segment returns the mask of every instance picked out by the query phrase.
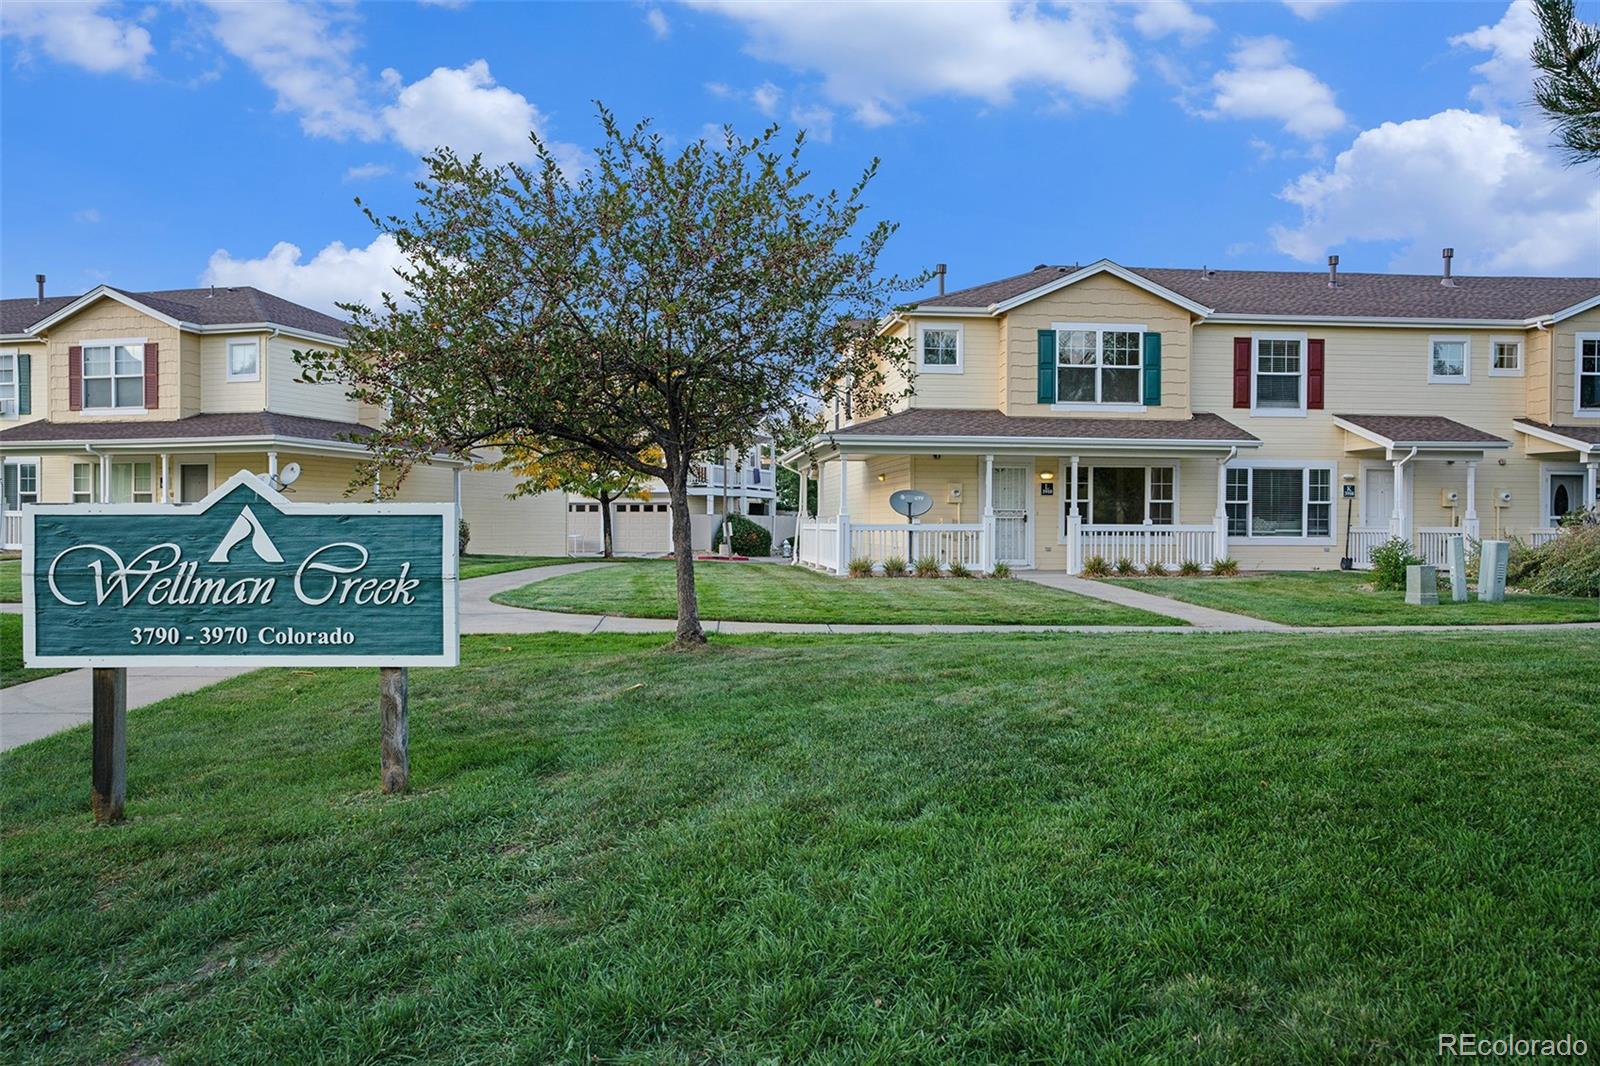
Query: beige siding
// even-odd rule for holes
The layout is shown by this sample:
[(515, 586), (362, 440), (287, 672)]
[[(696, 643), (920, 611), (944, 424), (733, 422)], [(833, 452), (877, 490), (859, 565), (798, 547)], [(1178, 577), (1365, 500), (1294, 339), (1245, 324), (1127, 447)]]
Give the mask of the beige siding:
[(271, 411), (344, 422), (362, 421), (363, 406), (348, 396), (345, 386), (332, 382), (312, 383), (301, 380), (299, 364), (295, 361), (293, 353), (296, 349), (305, 350), (316, 346), (306, 341), (277, 335), (268, 342), (266, 362), (266, 406)]
[(1554, 377), (1552, 371), (1551, 332), (1539, 330), (1529, 330), (1526, 335), (1524, 356), (1525, 362), (1525, 408), (1527, 417), (1546, 423), (1552, 423)]
[(237, 340), (254, 340), (258, 345), (258, 359), (264, 364), (267, 357), (268, 346), (266, 333), (216, 335), (210, 334), (199, 337), (199, 359), (200, 409), (207, 413), (247, 412), (267, 410), (265, 365), (254, 381), (229, 381), (227, 371), (227, 351), (229, 342)]
[[(909, 326), (914, 349), (918, 349), (921, 328), (957, 329), (961, 332), (962, 370), (958, 373), (919, 370), (915, 372), (915, 392), (908, 406), (943, 408), (994, 408), (1000, 392), (1000, 324), (994, 319), (962, 319), (918, 317), (911, 320)], [(913, 350), (913, 364), (920, 368), (921, 350)]]
[(1108, 274), (1100, 274), (1012, 310), (1007, 317), (1003, 409), (1011, 415), (1049, 415), (1053, 409), (1037, 402), (1037, 333), (1059, 322), (1140, 324), (1162, 335), (1162, 404), (1141, 414), (1080, 412), (1089, 417), (1187, 418), (1189, 414), (1190, 342), (1190, 312)]
[(0, 352), (13, 353), (29, 356), (30, 413), (10, 419), (0, 419), (0, 431), (25, 423), (48, 417), (50, 389), (49, 378), (49, 359), (47, 347), (42, 341), (14, 342), (0, 343)]
[(1550, 333), (1553, 356), (1551, 363), (1553, 376), (1552, 399), (1553, 411), (1549, 421), (1554, 424), (1593, 424), (1597, 419), (1587, 416), (1581, 417), (1575, 416), (1576, 358), (1576, 333), (1600, 333), (1600, 307), (1565, 320), (1550, 327)]
[(567, 553), (567, 511), (565, 493), (551, 492), (509, 500), (506, 495), (515, 487), (516, 479), (509, 471), (465, 471), (462, 476), (462, 516), (470, 524), (469, 552), (476, 554), (562, 555)]
[[(100, 300), (50, 329), (47, 339), (50, 419), (59, 422), (92, 421), (96, 419), (137, 417), (153, 421), (174, 420), (182, 416), (181, 384), (182, 376), (181, 342), (178, 330), (112, 299)], [(147, 343), (159, 343), (159, 407), (143, 415), (131, 415), (110, 411), (103, 413), (86, 413), (69, 410), (68, 348), (86, 341), (143, 337)], [(36, 376), (35, 404), (40, 399)]]

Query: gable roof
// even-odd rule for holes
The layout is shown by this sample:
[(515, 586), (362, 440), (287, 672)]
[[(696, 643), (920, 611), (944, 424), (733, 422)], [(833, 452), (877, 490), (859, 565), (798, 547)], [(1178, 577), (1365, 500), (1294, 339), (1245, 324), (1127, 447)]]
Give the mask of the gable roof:
[(212, 327), (240, 325), (269, 325), (343, 339), (347, 323), (342, 320), (250, 286), (161, 290), (142, 292), (100, 286), (81, 295), (48, 297), (42, 302), (29, 298), (0, 300), (0, 335), (13, 336), (29, 334), (106, 296), (141, 307), (178, 325)]
[[(1129, 275), (1207, 309), (1209, 317), (1246, 316), (1512, 322), (1557, 317), (1600, 304), (1600, 277), (1455, 277), (1453, 285), (1443, 285), (1438, 275), (1340, 273), (1337, 286), (1329, 286), (1326, 272), (1210, 270), (1156, 267), (1129, 267), (1114, 272)], [(992, 313), (1041, 296), (1110, 261), (1103, 260), (1088, 267), (1043, 264), (1023, 273), (914, 302), (917, 310), (981, 310)]]

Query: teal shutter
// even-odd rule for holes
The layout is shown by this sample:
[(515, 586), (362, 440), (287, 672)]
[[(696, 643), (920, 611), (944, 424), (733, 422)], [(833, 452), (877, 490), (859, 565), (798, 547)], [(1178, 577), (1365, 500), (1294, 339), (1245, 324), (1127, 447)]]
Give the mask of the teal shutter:
[(31, 415), (31, 353), (19, 353), (16, 357), (17, 409), (19, 415)]
[(1148, 406), (1159, 406), (1161, 402), (1161, 335), (1156, 332), (1147, 332), (1143, 338), (1143, 403)]
[(1037, 401), (1042, 404), (1054, 404), (1056, 394), (1056, 335), (1054, 330), (1041, 330), (1037, 334), (1038, 351), (1037, 374)]

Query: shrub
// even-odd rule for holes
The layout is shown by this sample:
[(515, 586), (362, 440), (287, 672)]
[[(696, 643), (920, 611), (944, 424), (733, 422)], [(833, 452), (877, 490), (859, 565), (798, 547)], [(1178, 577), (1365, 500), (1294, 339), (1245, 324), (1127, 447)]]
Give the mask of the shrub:
[(1565, 526), (1559, 535), (1533, 551), (1538, 558), (1536, 571), (1528, 586), (1533, 591), (1546, 594), (1595, 597), (1600, 595), (1600, 524), (1573, 524)]
[(1407, 567), (1420, 564), (1423, 560), (1414, 554), (1409, 541), (1399, 537), (1392, 537), (1373, 549), (1370, 554), (1374, 587), (1378, 589), (1405, 589)]
[(1235, 576), (1239, 574), (1240, 570), (1238, 562), (1231, 558), (1226, 558), (1213, 563), (1212, 573), (1217, 576)]
[(1536, 578), (1543, 561), (1543, 557), (1538, 550), (1532, 548), (1519, 537), (1512, 535), (1509, 540), (1508, 547), (1506, 583), (1509, 587), (1530, 588)]
[(1168, 576), (1169, 570), (1165, 565), (1158, 561), (1152, 561), (1147, 564), (1144, 572), (1146, 576), (1159, 577), (1163, 577)]
[(713, 552), (720, 551), (727, 528), (731, 525), (732, 530), (731, 539), (734, 554), (753, 557), (763, 557), (771, 554), (771, 534), (769, 530), (741, 515), (733, 515), (726, 521), (719, 525), (713, 539)]
[(870, 558), (858, 557), (850, 560), (848, 570), (850, 576), (860, 578), (869, 577), (873, 574), (874, 565)]
[(936, 578), (940, 576), (942, 568), (939, 560), (933, 556), (924, 556), (914, 560), (913, 567), (915, 576), (922, 578)]
[(905, 558), (897, 556), (889, 556), (883, 562), (884, 575), (890, 577), (900, 577), (905, 575), (907, 567)]
[(1106, 559), (1099, 555), (1093, 555), (1084, 561), (1082, 569), (1084, 575), (1090, 577), (1103, 577), (1111, 574), (1111, 569)]
[(1116, 560), (1115, 567), (1115, 571), (1118, 575), (1127, 576), (1136, 573), (1136, 567), (1134, 561), (1129, 557), (1120, 557)]
[(949, 576), (955, 578), (968, 578), (972, 576), (972, 571), (962, 563), (958, 561), (951, 563), (948, 569)]
[(463, 519), (458, 522), (458, 555), (463, 557), (466, 553), (470, 539), (470, 524)]
[(1183, 561), (1177, 572), (1182, 576), (1187, 576), (1189, 577), (1203, 575), (1204, 569), (1200, 563), (1191, 559)]
[(1005, 579), (1011, 577), (1011, 569), (1008, 564), (1002, 561), (995, 564), (991, 571), (991, 576), (995, 578)]

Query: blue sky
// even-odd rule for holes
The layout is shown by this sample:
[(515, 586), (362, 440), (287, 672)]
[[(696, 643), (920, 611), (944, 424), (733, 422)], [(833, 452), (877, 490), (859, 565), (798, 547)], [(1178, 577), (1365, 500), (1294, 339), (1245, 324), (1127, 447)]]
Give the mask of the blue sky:
[(7, 296), (29, 295), (41, 270), (55, 293), (81, 291), (102, 281), (133, 289), (250, 282), (317, 306), (371, 295), (388, 282), (395, 256), (351, 202), (357, 194), (382, 212), (407, 210), (421, 150), (437, 142), (503, 159), (527, 153), (523, 132), (532, 124), (581, 167), (597, 97), (626, 119), (647, 115), (680, 143), (724, 122), (748, 132), (770, 121), (811, 129), (810, 161), (821, 183), (846, 185), (874, 155), (884, 162), (869, 197), (874, 213), (902, 223), (884, 266), (907, 273), (944, 261), (956, 287), (1051, 263), (1110, 257), (1126, 264), (1315, 269), (1333, 251), (1348, 270), (1435, 270), (1441, 245), (1454, 245), (1459, 272), (1600, 274), (1600, 174), (1562, 166), (1528, 104), (1533, 18), (1523, 3), (828, 4), (810, 3), (335, 3), (33, 4), (10, 0), (0, 14), (0, 284)]

